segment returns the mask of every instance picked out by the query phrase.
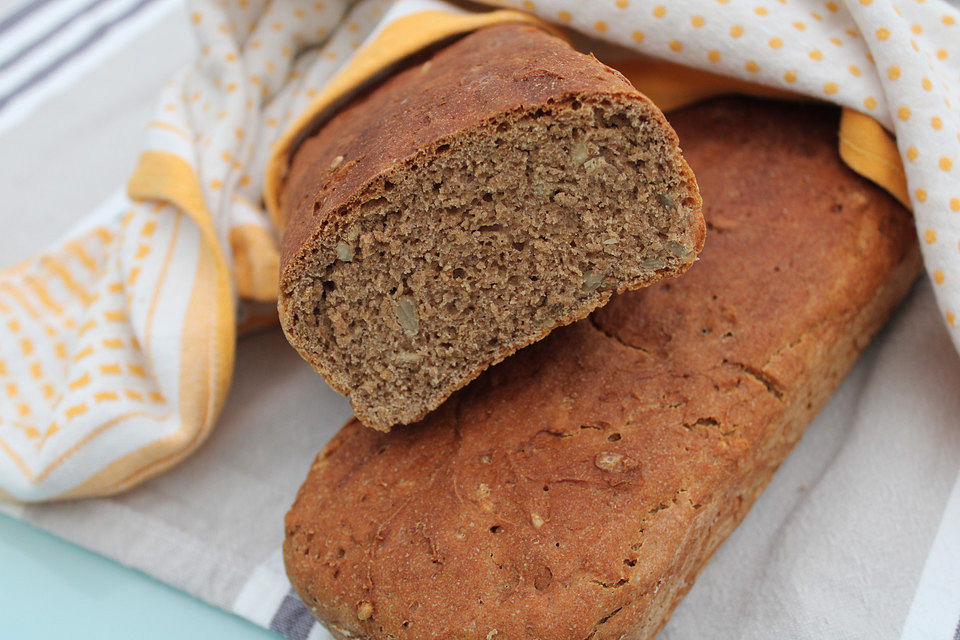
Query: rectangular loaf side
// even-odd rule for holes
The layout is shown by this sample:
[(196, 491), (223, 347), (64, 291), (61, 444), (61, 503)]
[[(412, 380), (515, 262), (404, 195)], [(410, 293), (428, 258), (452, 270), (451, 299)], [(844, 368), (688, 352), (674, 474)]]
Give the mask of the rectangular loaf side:
[(727, 98), (684, 109), (671, 116), (703, 194), (708, 241), (699, 263), (680, 279), (616, 297), (607, 306), (494, 367), (421, 423), (391, 434), (378, 434), (349, 422), (317, 458), (286, 520), (285, 558), (291, 582), (318, 618), (342, 638), (493, 638), (559, 640), (650, 638), (659, 630), (715, 550), (742, 519), (804, 429), (911, 286), (921, 265), (910, 215), (892, 198), (842, 165), (836, 150), (837, 111), (832, 108)]

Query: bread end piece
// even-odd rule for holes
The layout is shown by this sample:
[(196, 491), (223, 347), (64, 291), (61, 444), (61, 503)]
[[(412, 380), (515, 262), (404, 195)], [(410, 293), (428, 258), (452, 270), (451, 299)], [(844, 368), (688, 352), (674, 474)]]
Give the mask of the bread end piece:
[(290, 343), (340, 392), (349, 396), (357, 417), (366, 425), (383, 430), (418, 420), (486, 368), (559, 327), (582, 318), (620, 292), (641, 287), (687, 270), (704, 244), (704, 229), (698, 185), (680, 153), (677, 137), (659, 110), (617, 73), (548, 34), (530, 26), (510, 25), (482, 29), (443, 49), (425, 63), (399, 73), (342, 112), (302, 146), (294, 160), (283, 204), (293, 212), (285, 235), (279, 307), (282, 325)]

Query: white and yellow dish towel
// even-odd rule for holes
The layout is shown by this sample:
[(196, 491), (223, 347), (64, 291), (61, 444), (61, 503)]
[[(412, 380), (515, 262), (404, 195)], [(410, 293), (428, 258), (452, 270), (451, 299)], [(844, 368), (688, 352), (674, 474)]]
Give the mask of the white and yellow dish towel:
[[(473, 11), (435, 0), (340, 0), (271, 2), (263, 0), (194, 0), (189, 13), (200, 45), (200, 58), (168, 83), (160, 98), (137, 168), (128, 183), (129, 202), (93, 214), (48, 251), (0, 272), (0, 498), (26, 502), (117, 493), (170, 467), (198, 447), (213, 427), (230, 385), (237, 328), (270, 321), (278, 264), (274, 223), (276, 196), (297, 131), (394, 63), (433, 42), (492, 23), (522, 20), (575, 30), (634, 52), (612, 61), (666, 109), (722, 92), (793, 93), (844, 106), (839, 151), (851, 167), (882, 185), (914, 211), (928, 269), (955, 345), (960, 343), (955, 314), (960, 313), (960, 11), (942, 0), (676, 0), (661, 3), (633, 0), (487, 2), (489, 11)], [(686, 66), (686, 71), (645, 60), (636, 53)]]

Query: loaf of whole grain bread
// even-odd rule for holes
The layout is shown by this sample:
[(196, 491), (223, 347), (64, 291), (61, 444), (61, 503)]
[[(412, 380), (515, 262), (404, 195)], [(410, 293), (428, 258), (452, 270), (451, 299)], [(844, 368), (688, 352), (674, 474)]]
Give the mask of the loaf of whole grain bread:
[(290, 343), (340, 392), (348, 396), (359, 420), (380, 430), (419, 419), (493, 363), (603, 305), (614, 293), (642, 286), (686, 270), (702, 247), (704, 228), (696, 183), (678, 148), (676, 135), (657, 108), (616, 72), (536, 27), (513, 24), (484, 28), (441, 49), (427, 61), (400, 72), (337, 114), (297, 150), (280, 197), (286, 221), (283, 238), (279, 304), (281, 323)]
[(744, 99), (722, 99), (678, 111), (671, 118), (699, 180), (711, 237), (699, 264), (681, 278), (615, 297), (609, 305), (491, 369), (421, 423), (383, 435), (350, 421), (318, 456), (286, 519), (285, 561), (292, 584), (316, 616), (339, 638), (433, 638), (539, 640), (650, 638), (660, 629), (714, 551), (739, 523), (797, 439), (918, 275), (920, 261), (910, 214), (885, 193), (843, 166), (836, 151), (837, 110)]

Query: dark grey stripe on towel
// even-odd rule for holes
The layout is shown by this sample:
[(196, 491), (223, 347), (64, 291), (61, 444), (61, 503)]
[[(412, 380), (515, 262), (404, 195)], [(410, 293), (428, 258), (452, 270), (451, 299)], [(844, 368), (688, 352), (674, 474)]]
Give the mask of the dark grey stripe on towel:
[(7, 105), (21, 94), (27, 91), (50, 76), (73, 58), (82, 53), (93, 45), (112, 29), (135, 15), (143, 8), (157, 0), (141, 0), (126, 11), (113, 19), (101, 24), (85, 39), (6, 94), (0, 97), (0, 110), (4, 109)]
[(75, 13), (70, 15), (38, 38), (27, 44), (0, 63), (0, 72), (7, 70), (38, 48), (51, 40), (58, 34), (68, 27), (78, 19), (96, 9), (110, 0), (94, 0), (93, 2), (81, 8)]
[(279, 633), (292, 640), (306, 640), (315, 623), (313, 617), (297, 595), (291, 591), (285, 597), (270, 623), (270, 629)]
[(7, 31), (27, 17), (31, 14), (56, 0), (34, 0), (34, 1), (26, 3), (0, 20), (0, 33)]

